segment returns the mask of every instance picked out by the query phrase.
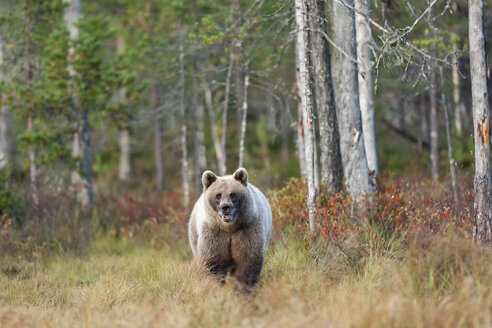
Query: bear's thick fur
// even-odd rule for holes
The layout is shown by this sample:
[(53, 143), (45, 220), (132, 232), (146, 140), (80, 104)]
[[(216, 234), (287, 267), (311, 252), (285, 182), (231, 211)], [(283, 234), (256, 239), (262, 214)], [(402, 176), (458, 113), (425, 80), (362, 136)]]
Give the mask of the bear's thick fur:
[(272, 215), (270, 206), (265, 196), (254, 186), (248, 182), (248, 173), (244, 168), (240, 168), (231, 175), (219, 177), (210, 171), (205, 171), (202, 176), (204, 191), (197, 201), (191, 214), (189, 225), (189, 238), (194, 257), (197, 263), (206, 267), (224, 283), (227, 272), (236, 277), (242, 289), (249, 292), (256, 283), (263, 265), (264, 256), (272, 222)]

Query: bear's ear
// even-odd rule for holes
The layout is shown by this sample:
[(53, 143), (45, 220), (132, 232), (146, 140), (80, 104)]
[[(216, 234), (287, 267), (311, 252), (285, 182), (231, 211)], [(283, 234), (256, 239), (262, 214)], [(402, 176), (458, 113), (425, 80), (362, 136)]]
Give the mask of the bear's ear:
[(245, 168), (239, 168), (234, 172), (233, 177), (234, 179), (238, 181), (245, 186), (247, 186), (248, 182), (248, 174)]
[(214, 182), (217, 180), (217, 176), (211, 171), (207, 170), (202, 175), (202, 183), (205, 190)]

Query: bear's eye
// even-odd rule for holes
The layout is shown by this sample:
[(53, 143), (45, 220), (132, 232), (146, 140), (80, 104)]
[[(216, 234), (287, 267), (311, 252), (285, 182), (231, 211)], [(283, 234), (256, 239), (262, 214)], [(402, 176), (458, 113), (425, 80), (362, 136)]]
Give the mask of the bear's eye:
[(236, 194), (235, 193), (231, 193), (230, 196), (231, 200), (234, 201), (236, 200)]
[(221, 199), (221, 194), (217, 194), (216, 197), (216, 199), (219, 199), (217, 200)]

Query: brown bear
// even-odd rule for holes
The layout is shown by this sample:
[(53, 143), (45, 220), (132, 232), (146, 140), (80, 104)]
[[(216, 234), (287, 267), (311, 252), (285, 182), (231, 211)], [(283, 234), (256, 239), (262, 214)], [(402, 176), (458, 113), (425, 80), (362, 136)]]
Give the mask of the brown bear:
[(223, 284), (228, 273), (237, 278), (241, 291), (250, 292), (258, 280), (263, 264), (264, 256), (272, 222), (272, 215), (270, 206), (265, 196), (254, 186), (248, 182), (248, 172), (243, 168), (239, 168), (231, 175), (220, 177), (209, 171), (205, 171), (202, 176), (203, 192), (197, 201), (191, 214), (188, 230), (191, 247), (197, 264), (204, 266)]

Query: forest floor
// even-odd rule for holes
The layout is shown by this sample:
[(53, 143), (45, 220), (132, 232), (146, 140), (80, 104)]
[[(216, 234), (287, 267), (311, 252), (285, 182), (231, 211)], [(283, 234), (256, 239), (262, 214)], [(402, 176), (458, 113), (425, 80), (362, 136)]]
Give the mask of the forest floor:
[(282, 327), (307, 327), (311, 326), (350, 327), (492, 327), (492, 251), (487, 247), (480, 247), (466, 240), (449, 237), (410, 241), (399, 254), (400, 244), (394, 240), (394, 255), (356, 253), (356, 249), (364, 246), (349, 238), (340, 247), (326, 244), (306, 246), (292, 235), (275, 233), (270, 244), (260, 282), (253, 294), (246, 296), (239, 294), (232, 279), (223, 287), (191, 268), (192, 256), (185, 235), (158, 248), (135, 246), (129, 240), (104, 237), (97, 238), (85, 256), (58, 256), (46, 262), (25, 262), (17, 260), (2, 264), (0, 276), (0, 327)]

